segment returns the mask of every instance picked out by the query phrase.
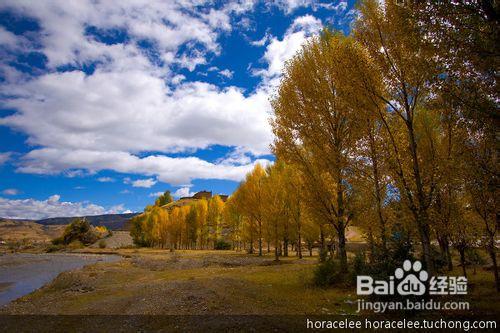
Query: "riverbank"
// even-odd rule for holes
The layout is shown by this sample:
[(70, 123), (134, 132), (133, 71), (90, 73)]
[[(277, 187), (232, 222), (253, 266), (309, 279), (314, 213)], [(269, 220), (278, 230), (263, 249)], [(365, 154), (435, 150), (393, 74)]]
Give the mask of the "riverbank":
[(4, 305), (13, 300), (30, 293), (51, 281), (64, 271), (74, 270), (99, 262), (111, 262), (120, 260), (121, 256), (113, 255), (85, 254), (73, 253), (57, 253), (53, 254), (43, 253), (9, 253), (0, 255), (0, 306)]

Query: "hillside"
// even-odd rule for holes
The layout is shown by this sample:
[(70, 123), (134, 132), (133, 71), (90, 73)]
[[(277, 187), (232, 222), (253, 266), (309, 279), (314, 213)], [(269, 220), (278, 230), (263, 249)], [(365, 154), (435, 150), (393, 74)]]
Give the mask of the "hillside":
[[(104, 226), (112, 230), (122, 230), (126, 222), (131, 218), (139, 214), (137, 213), (129, 213), (127, 214), (111, 214), (91, 216), (85, 216), (91, 225), (96, 226)], [(76, 217), (58, 217), (54, 218), (49, 218), (36, 221), (38, 223), (44, 225), (65, 225), (70, 223)]]
[(7, 242), (21, 242), (25, 240), (35, 243), (44, 243), (48, 242), (52, 239), (60, 236), (65, 228), (65, 225), (42, 225), (33, 221), (23, 220), (12, 220), (0, 218), (0, 240)]

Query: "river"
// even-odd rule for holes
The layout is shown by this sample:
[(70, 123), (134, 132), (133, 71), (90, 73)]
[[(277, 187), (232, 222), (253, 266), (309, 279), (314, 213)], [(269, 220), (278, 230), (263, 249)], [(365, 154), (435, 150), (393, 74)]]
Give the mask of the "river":
[(66, 271), (80, 268), (86, 265), (93, 264), (97, 262), (111, 262), (120, 260), (121, 256), (111, 255), (73, 254), (38, 254), (16, 253), (0, 255), (0, 307), (15, 299), (30, 293), (51, 281), (60, 273)]

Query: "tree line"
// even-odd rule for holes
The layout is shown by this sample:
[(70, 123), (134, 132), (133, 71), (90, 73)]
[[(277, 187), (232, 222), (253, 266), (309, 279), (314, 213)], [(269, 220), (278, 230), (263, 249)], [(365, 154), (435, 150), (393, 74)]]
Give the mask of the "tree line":
[(281, 84), (272, 101), (275, 116), (272, 122), (275, 138), (273, 149), (278, 159), (290, 164), (299, 170), (303, 186), (314, 212), (335, 229), (338, 240), (338, 254), (342, 270), (347, 271), (347, 257), (345, 247), (345, 230), (348, 225), (356, 223), (364, 227), (368, 235), (372, 252), (387, 253), (388, 227), (396, 221), (420, 244), (422, 259), (428, 272), (437, 270), (433, 242), (437, 241), (441, 255), (450, 270), (452, 266), (450, 247), (454, 247), (459, 251), (465, 274), (464, 250), (482, 245), (489, 254), (497, 287), (500, 291), (496, 255), (496, 246), (498, 225), (498, 90), (498, 6), (492, 1), (462, 1), (440, 2), (414, 1), (366, 1), (359, 3), (359, 18), (354, 22), (349, 36), (325, 29), (321, 35), (312, 39), (286, 64)]
[[(420, 246), (418, 252), (428, 272), (453, 268), (452, 251), (457, 250), (465, 274), (466, 261), (465, 256), (468, 249), (483, 247), (488, 254), (498, 291), (500, 287), (496, 256), (498, 223), (498, 82), (498, 7), (494, 1), (385, 1), (365, 0), (358, 3), (359, 14), (348, 35), (326, 29), (318, 36), (311, 38), (285, 66), (281, 83), (271, 102), (274, 112), (271, 122), (275, 138), (272, 147), (277, 162), (265, 169), (257, 165), (226, 202), (210, 207), (210, 202), (201, 202), (167, 212), (155, 206), (148, 211), (150, 235), (143, 240), (150, 245), (163, 244), (163, 233), (174, 243), (189, 247), (212, 247), (220, 239), (230, 239), (233, 247), (263, 254), (272, 250), (277, 260), (293, 248), (299, 257), (304, 249), (319, 245), (323, 259), (335, 238), (335, 254), (344, 273), (349, 269), (346, 245), (346, 231), (351, 224), (361, 227), (367, 235), (369, 262), (383, 262), (394, 249), (394, 242)], [(153, 229), (155, 219), (169, 221), (164, 228)]]
[(220, 197), (216, 195), (208, 200), (204, 199), (193, 201), (185, 205), (174, 205), (170, 207), (165, 206), (173, 201), (169, 191), (167, 191), (157, 199), (154, 205), (147, 206), (142, 214), (138, 215), (131, 220), (131, 235), (137, 245), (151, 247), (169, 248), (173, 250), (178, 249), (211, 249), (221, 246), (222, 238), (223, 221), (222, 216), (224, 203)]

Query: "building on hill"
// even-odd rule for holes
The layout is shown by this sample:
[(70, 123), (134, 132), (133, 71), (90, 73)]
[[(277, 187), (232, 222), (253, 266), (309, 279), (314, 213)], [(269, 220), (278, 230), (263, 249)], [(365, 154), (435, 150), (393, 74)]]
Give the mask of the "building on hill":
[(212, 198), (212, 193), (211, 191), (207, 191), (203, 190), (204, 191), (200, 191), (194, 194), (192, 198), (196, 199), (200, 199), (204, 198), (208, 200)]
[[(199, 200), (205, 199), (206, 200), (210, 200), (213, 196), (212, 192), (210, 191), (203, 190), (196, 193), (191, 197), (182, 197), (178, 199), (178, 200), (162, 206), (163, 207), (167, 209), (171, 209), (175, 207), (179, 207), (189, 205)], [(229, 195), (219, 195), (219, 196), (224, 203), (227, 199)]]

